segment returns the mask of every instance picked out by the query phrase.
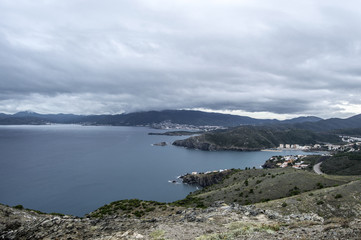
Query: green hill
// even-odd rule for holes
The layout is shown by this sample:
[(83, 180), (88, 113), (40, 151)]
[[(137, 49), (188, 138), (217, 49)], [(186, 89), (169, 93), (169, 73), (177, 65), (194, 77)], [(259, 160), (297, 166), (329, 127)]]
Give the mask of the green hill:
[(323, 188), (336, 186), (348, 183), (350, 181), (355, 179), (355, 177), (349, 176), (337, 177), (325, 175), (318, 175), (313, 172), (289, 168), (283, 169), (279, 168), (277, 169), (260, 169), (240, 170), (229, 176), (220, 183), (205, 188), (190, 195), (186, 199), (191, 199), (198, 205), (210, 206), (216, 201), (223, 201), (229, 204), (235, 202), (244, 205), (251, 204), (288, 197)]
[(339, 153), (330, 158), (329, 158), (322, 162), (321, 168), (322, 172), (329, 174), (344, 175), (361, 175), (361, 152), (349, 152), (347, 153)]
[(307, 130), (297, 129), (285, 129), (270, 127), (243, 126), (221, 131), (216, 131), (193, 137), (183, 140), (178, 140), (173, 143), (174, 145), (203, 150), (255, 150), (278, 147), (280, 143), (298, 144), (302, 145), (326, 142), (333, 143), (340, 142), (340, 138), (336, 135), (327, 133), (318, 133)]
[(341, 135), (354, 136), (361, 136), (361, 128), (348, 128), (344, 129), (338, 129), (333, 131), (333, 133)]

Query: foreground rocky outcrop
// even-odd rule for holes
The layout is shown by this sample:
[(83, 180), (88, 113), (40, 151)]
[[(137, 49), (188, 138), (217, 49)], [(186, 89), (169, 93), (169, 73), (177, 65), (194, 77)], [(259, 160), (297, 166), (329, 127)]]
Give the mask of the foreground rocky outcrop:
[(217, 202), (212, 206), (205, 209), (199, 209), (167, 206), (167, 208), (157, 212), (148, 213), (140, 217), (121, 215), (116, 213), (98, 218), (91, 217), (79, 218), (71, 216), (56, 216), (45, 214), (40, 214), (33, 211), (15, 209), (0, 204), (0, 239), (95, 239), (99, 240), (126, 239), (194, 239), (202, 240), (207, 239), (358, 239), (361, 235), (361, 219), (348, 219), (334, 218), (326, 220), (314, 213), (282, 215), (274, 211), (258, 209), (253, 206), (241, 206), (237, 204), (227, 205), (221, 202)]
[[(82, 218), (63, 215), (45, 214), (38, 211), (24, 209), (20, 206), (12, 207), (0, 205), (0, 240), (35, 239), (94, 239), (98, 240), (131, 239), (159, 240), (164, 239), (194, 239), (198, 240), (239, 239), (351, 239), (360, 239), (361, 233), (361, 181), (358, 176), (344, 176), (318, 175), (308, 171), (290, 169), (267, 169), (230, 170), (214, 173), (215, 175), (202, 174), (196, 179), (189, 179), (199, 184), (208, 185), (222, 177), (219, 183), (202, 189), (190, 194), (184, 199), (171, 203), (164, 203), (134, 199), (112, 202), (98, 209)], [(265, 196), (270, 199), (264, 200)]]

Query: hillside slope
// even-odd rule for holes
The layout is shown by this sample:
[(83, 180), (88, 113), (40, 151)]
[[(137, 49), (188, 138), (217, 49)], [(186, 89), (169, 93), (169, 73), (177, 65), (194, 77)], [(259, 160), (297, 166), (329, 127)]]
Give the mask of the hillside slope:
[(322, 172), (327, 173), (325, 174), (347, 175), (361, 175), (361, 152), (350, 152), (348, 153), (339, 153), (329, 158), (322, 162), (321, 168)]
[(360, 216), (361, 212), (361, 180), (357, 180), (343, 185), (320, 189), (309, 192), (302, 193), (299, 195), (263, 203), (256, 204), (256, 206), (265, 209), (270, 209), (275, 210), (283, 214), (296, 214), (309, 213), (311, 212), (325, 218), (333, 218), (337, 217), (342, 218), (352, 218)]
[(282, 169), (281, 167), (276, 169), (254, 169), (238, 171), (224, 180), (223, 182), (207, 187), (188, 196), (188, 201), (196, 203), (198, 205), (210, 206), (216, 201), (223, 201), (229, 204), (236, 202), (243, 205), (252, 204), (288, 197), (323, 188), (332, 187), (345, 184), (351, 181), (359, 179), (361, 177), (349, 176), (340, 176), (318, 175), (312, 172), (301, 170), (297, 170), (290, 168)]
[(173, 145), (194, 149), (206, 150), (210, 151), (215, 150), (232, 150), (247, 151), (258, 150), (268, 148), (273, 148), (277, 147), (282, 143), (306, 145), (307, 144), (313, 144), (323, 142), (329, 142), (333, 143), (341, 141), (337, 135), (325, 133), (317, 133), (306, 130), (296, 129), (282, 129), (267, 127), (263, 127), (243, 126), (222, 131), (216, 131), (203, 134), (199, 136), (191, 137), (184, 140), (178, 140), (173, 143)]

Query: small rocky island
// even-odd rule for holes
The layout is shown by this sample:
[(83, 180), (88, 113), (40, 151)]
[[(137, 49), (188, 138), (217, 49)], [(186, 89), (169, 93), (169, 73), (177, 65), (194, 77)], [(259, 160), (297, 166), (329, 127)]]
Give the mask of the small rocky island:
[(167, 143), (165, 142), (161, 142), (153, 144), (153, 146), (167, 146)]

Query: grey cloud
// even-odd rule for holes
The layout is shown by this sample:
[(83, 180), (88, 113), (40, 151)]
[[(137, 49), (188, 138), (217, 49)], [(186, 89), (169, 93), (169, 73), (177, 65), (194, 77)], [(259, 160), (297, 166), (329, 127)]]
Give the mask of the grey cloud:
[[(143, 0), (131, 1), (72, 1), (68, 0), (60, 1), (50, 0), (45, 3), (21, 0), (0, 2), (0, 111), (12, 112), (28, 109), (45, 112), (100, 113), (113, 113), (155, 109), (190, 108), (205, 108), (217, 110), (242, 110), (248, 112), (268, 112), (282, 114), (316, 115), (324, 117), (361, 113), (359, 93), (361, 89), (361, 81), (359, 72), (361, 44), (361, 30), (358, 25), (361, 17), (356, 11), (361, 5), (358, 1), (339, 2), (335, 1), (304, 1), (292, 4), (288, 1), (188, 1)], [(352, 112), (346, 113), (344, 108), (349, 104), (355, 105)]]

